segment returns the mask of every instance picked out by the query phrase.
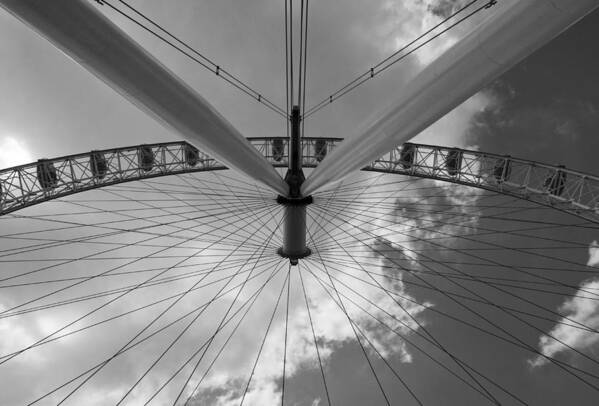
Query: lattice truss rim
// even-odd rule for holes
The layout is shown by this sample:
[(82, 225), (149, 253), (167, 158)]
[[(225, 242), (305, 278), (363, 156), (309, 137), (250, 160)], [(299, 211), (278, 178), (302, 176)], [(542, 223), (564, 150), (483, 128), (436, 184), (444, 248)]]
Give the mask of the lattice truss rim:
[[(599, 222), (599, 176), (568, 169), (560, 165), (553, 165), (485, 152), (424, 144), (403, 143), (361, 170), (397, 174), (431, 179), (479, 188), (524, 199), (581, 217), (594, 222)], [(72, 194), (114, 184), (176, 174), (228, 169), (224, 165), (185, 141), (149, 144), (94, 151), (49, 159), (41, 159), (36, 162), (0, 170), (0, 216), (40, 203)], [(288, 167), (288, 137), (258, 137), (247, 139), (274, 167)], [(333, 138), (303, 137), (302, 142), (302, 166), (309, 168), (315, 168), (343, 139)]]

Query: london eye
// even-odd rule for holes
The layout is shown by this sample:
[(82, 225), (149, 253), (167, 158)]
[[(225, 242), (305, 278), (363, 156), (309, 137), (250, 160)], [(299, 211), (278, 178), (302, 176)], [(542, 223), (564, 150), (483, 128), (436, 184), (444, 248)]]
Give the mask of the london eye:
[[(441, 137), (417, 138), (446, 115), (544, 45), (591, 14), (599, 5), (596, 0), (431, 2), (435, 17), (418, 35), (387, 52), (386, 57), (324, 96), (308, 85), (323, 69), (307, 69), (317, 58), (317, 2), (286, 0), (277, 6), (280, 69), (280, 88), (262, 93), (224, 65), (220, 65), (145, 12), (144, 5), (156, 12), (161, 6), (117, 0), (87, 1), (0, 0), (6, 21), (36, 33), (45, 47), (49, 42), (97, 78), (97, 88), (112, 90), (166, 127), (167, 141), (118, 134), (119, 146), (95, 141), (91, 149), (40, 157), (0, 170), (0, 405), (329, 405), (596, 404), (599, 394), (599, 319), (597, 266), (599, 262), (599, 171), (519, 155), (518, 145), (508, 152), (481, 149), (476, 142), (446, 145)], [(210, 102), (216, 88), (199, 86), (213, 81), (278, 124), (279, 134), (239, 130)], [(147, 37), (199, 68), (207, 81), (189, 85), (136, 40)], [(354, 111), (362, 89), (376, 85), (382, 76), (389, 78), (374, 95), (394, 96), (375, 111)], [(338, 124), (351, 134), (331, 132), (340, 118), (331, 110), (345, 102), (344, 117), (371, 118), (358, 129)], [(396, 71), (420, 56), (420, 67), (397, 88), (391, 88)], [(179, 5), (201, 13), (214, 4)], [(452, 41), (438, 45), (456, 30)], [(432, 49), (430, 58), (418, 53)], [(329, 113), (330, 121), (316, 121)]]

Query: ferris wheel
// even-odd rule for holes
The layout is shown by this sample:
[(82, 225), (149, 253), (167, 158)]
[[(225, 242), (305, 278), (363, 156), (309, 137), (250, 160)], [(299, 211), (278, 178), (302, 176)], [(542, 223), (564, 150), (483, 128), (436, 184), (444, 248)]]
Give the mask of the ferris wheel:
[[(0, 5), (117, 91), (188, 140), (89, 151), (0, 170), (0, 404), (310, 405), (419, 404), (596, 404), (599, 394), (599, 360), (591, 344), (599, 341), (599, 325), (594, 303), (599, 299), (596, 267), (586, 254), (599, 249), (593, 241), (599, 228), (599, 176), (563, 167), (485, 151), (409, 142), (413, 137), (491, 81), (599, 6), (596, 0), (471, 1), (454, 10), (442, 23), (314, 106), (305, 107), (308, 1), (301, 1), (299, 64), (293, 61), (293, 1), (285, 2), (287, 105), (281, 107), (193, 49), (124, 1), (78, 1), (0, 0)], [(497, 9), (404, 87), (399, 99), (363, 132), (347, 139), (304, 136), (303, 122), (316, 113), (471, 16)], [(97, 10), (103, 6), (128, 17), (269, 109), (287, 123), (287, 136), (246, 138), (211, 105)]]

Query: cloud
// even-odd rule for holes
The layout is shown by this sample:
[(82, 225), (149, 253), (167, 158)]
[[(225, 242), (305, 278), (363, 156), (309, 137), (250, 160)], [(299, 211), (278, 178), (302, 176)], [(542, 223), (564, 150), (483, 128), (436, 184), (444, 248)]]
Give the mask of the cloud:
[[(343, 273), (329, 269), (332, 275), (340, 281), (335, 283), (343, 293), (354, 299), (367, 310), (393, 328), (407, 335), (419, 327), (412, 317), (422, 323), (421, 315), (425, 307), (414, 304), (401, 279), (401, 272), (393, 271), (394, 279), (385, 278), (385, 271), (390, 275), (389, 267), (375, 267), (370, 268), (383, 275), (375, 277), (381, 285), (405, 297), (396, 299), (410, 313), (411, 317), (402, 310), (395, 301), (376, 287), (361, 284)], [(405, 2), (387, 1), (381, 3), (380, 10), (385, 17), (378, 29), (379, 38), (384, 38), (381, 53), (386, 54), (394, 51), (426, 29), (441, 21), (449, 6), (436, 1)], [(490, 91), (475, 95), (417, 137), (415, 141), (456, 146), (477, 148), (466, 138), (473, 118), (482, 111), (496, 108), (500, 100)], [(324, 363), (343, 342), (356, 340), (345, 316), (313, 279), (310, 283), (312, 315)], [(280, 401), (281, 358), (284, 329), (281, 322), (274, 325), (248, 394), (254, 400), (246, 403), (274, 404)], [(239, 392), (239, 381), (250, 368), (238, 368), (247, 362), (242, 354), (237, 353), (230, 359), (237, 364), (224, 363), (216, 369), (212, 378), (208, 379), (204, 390), (196, 398), (197, 402), (217, 390), (225, 392), (211, 398), (214, 404), (221, 405), (238, 404), (241, 396)], [(311, 333), (306, 323), (307, 313), (300, 305), (290, 310), (290, 324), (294, 332), (290, 347), (295, 350), (288, 355), (288, 378), (301, 370), (317, 368)], [(474, 226), (477, 222), (468, 218), (455, 224), (434, 227), (434, 221), (440, 219), (444, 214), (434, 213), (434, 206), (430, 206), (431, 212), (422, 216), (417, 220), (396, 221), (400, 213), (393, 210), (369, 228), (382, 230), (383, 223), (389, 228), (389, 221), (417, 238), (424, 239), (438, 237), (443, 234), (456, 235), (460, 225)], [(394, 356), (405, 362), (412, 362), (408, 346), (394, 334), (344, 300), (352, 317), (361, 327), (375, 346), (385, 357)], [(438, 200), (451, 203), (457, 212), (463, 212), (463, 204), (474, 205), (478, 196), (468, 188), (431, 182), (445, 197)], [(416, 60), (421, 67), (429, 63), (457, 41), (464, 32), (463, 28), (444, 36), (417, 53)], [(375, 307), (357, 298), (349, 288), (354, 288), (391, 314), (398, 315), (396, 320)], [(418, 255), (409, 250), (418, 248), (418, 243), (409, 243), (397, 249), (407, 257), (417, 260)], [(357, 248), (361, 255), (373, 255), (372, 251), (366, 246), (375, 246), (381, 242), (373, 238), (363, 247)], [(374, 255), (379, 264), (390, 265), (389, 260), (381, 255)], [(414, 206), (423, 197), (415, 193), (413, 199)], [(411, 202), (401, 201), (404, 207)], [(346, 231), (356, 232), (349, 226)], [(397, 240), (406, 239), (400, 235)]]
[[(467, 1), (430, 0), (412, 1), (402, 1), (390, 0), (383, 3), (381, 8), (388, 17), (380, 30), (392, 39), (384, 42), (383, 52), (386, 56), (401, 48), (422, 33), (439, 23), (449, 15), (465, 5)], [(416, 136), (413, 140), (415, 142), (467, 148), (468, 147), (476, 148), (475, 140), (468, 136), (473, 119), (482, 113), (499, 109), (502, 100), (493, 88), (489, 88), (474, 95)], [(462, 38), (479, 20), (479, 16), (466, 21), (418, 50), (414, 55), (418, 68), (414, 71), (419, 71), (438, 57)], [(426, 38), (414, 44), (410, 49), (422, 43)], [(443, 25), (435, 31), (431, 35), (447, 26)]]
[[(390, 18), (385, 28), (392, 39), (386, 46), (388, 52), (393, 52), (402, 48), (421, 34), (427, 31), (441, 22), (459, 9), (466, 5), (467, 0), (435, 0), (405, 1), (389, 0), (383, 3), (382, 9)], [(475, 25), (487, 14), (482, 12), (480, 16), (475, 16), (459, 24), (419, 49), (415, 54), (417, 61), (422, 65), (427, 65), (456, 43)], [(456, 22), (459, 17), (455, 17), (447, 23), (434, 30), (427, 36), (410, 46), (407, 50), (414, 49), (446, 28), (451, 24)]]
[[(336, 2), (329, 5), (338, 24), (330, 24), (331, 18), (326, 18), (326, 24), (313, 24), (314, 30), (347, 27), (352, 30), (366, 19), (378, 34), (378, 42), (358, 30), (355, 36), (341, 37), (346, 42), (337, 47), (323, 47), (322, 53), (340, 52), (351, 54), (351, 63), (338, 64), (339, 58), (331, 58), (331, 69), (322, 69), (312, 76), (308, 85), (314, 88), (328, 85), (327, 71), (333, 76), (341, 76), (339, 71), (346, 68), (351, 73), (379, 60), (439, 21), (449, 5), (434, 1), (402, 2), (396, 1), (380, 1), (374, 5), (358, 2), (347, 6), (360, 18), (348, 19), (337, 16), (340, 10)], [(267, 300), (257, 303), (236, 343), (232, 343), (209, 375), (196, 399), (200, 404), (237, 405), (265, 328), (265, 316), (273, 306), (273, 293), (265, 293)], [(158, 337), (134, 352), (128, 353), (113, 362), (109, 371), (96, 377), (85, 394), (87, 405), (117, 400), (168, 342), (168, 337)], [(306, 283), (321, 356), (326, 369), (335, 350), (356, 339), (346, 317), (314, 278), (306, 277)], [(346, 268), (329, 269), (339, 290), (395, 330), (407, 335), (419, 326), (391, 298), (375, 286), (365, 285), (339, 270), (358, 275), (362, 271)], [(280, 402), (281, 363), (283, 347), (284, 324), (280, 317), (274, 322), (246, 400), (246, 404), (275, 404)], [(297, 278), (293, 283), (289, 322), (293, 333), (290, 337), (287, 370), (287, 377), (293, 377), (301, 371), (318, 369), (313, 340)], [(474, 96), (425, 132), (418, 140), (447, 145), (466, 146), (465, 135), (472, 118), (483, 109), (491, 108), (495, 101), (490, 92)], [(90, 365), (88, 342), (97, 331), (93, 329), (88, 335), (74, 336), (67, 346), (51, 345), (55, 352), (40, 346), (40, 351), (26, 354), (47, 354), (49, 358), (40, 368), (49, 365), (59, 366), (52, 380), (62, 382)], [(380, 325), (344, 298), (349, 313), (380, 352), (387, 357), (394, 357), (401, 362), (411, 362), (410, 348), (396, 335)], [(386, 86), (392, 81), (396, 85), (436, 57), (460, 37), (459, 32), (446, 35), (418, 53), (405, 71), (385, 76), (389, 82), (380, 82), (379, 88), (372, 88), (371, 97), (378, 100), (381, 86), (390, 96), (399, 86)], [(109, 356), (135, 332), (140, 330), (150, 318), (151, 313), (144, 316), (114, 323), (101, 332), (121, 330), (124, 334), (106, 334), (102, 342), (94, 347), (98, 359)], [(375, 256), (377, 262), (369, 268), (380, 274), (375, 276), (376, 282), (406, 298), (396, 300), (421, 323), (424, 307), (414, 304), (403, 283), (401, 273), (393, 270), (394, 279), (389, 278), (391, 272), (381, 266), (387, 259)], [(39, 330), (32, 336), (14, 323), (3, 322), (0, 326), (17, 348), (56, 329), (56, 320), (40, 317), (34, 324)], [(14, 136), (0, 137), (0, 168), (32, 161), (26, 144)], [(164, 360), (139, 390), (134, 391), (129, 400), (143, 399), (163, 382), (177, 363), (175, 358)], [(201, 325), (205, 332), (192, 330), (180, 345), (184, 348), (195, 348), (229, 303), (223, 299)], [(161, 297), (165, 294), (157, 289), (149, 289), (150, 294), (128, 297), (114, 305), (114, 312), (129, 310), (137, 303), (145, 303), (150, 296)], [(335, 132), (328, 135), (344, 134), (340, 126), (353, 127), (374, 104), (360, 98), (360, 112), (349, 123), (332, 116)], [(122, 122), (118, 117), (110, 121), (118, 124), (118, 131), (105, 131), (106, 127), (87, 124), (89, 116), (73, 114), (66, 108), (68, 115), (85, 122), (85, 128), (100, 128), (108, 134), (145, 133), (121, 128)], [(27, 394), (22, 386), (24, 381), (11, 387), (17, 403), (30, 394), (52, 386), (52, 382), (38, 382)], [(430, 212), (419, 223), (415, 220), (401, 225), (407, 230), (417, 226), (430, 226), (436, 215)], [(251, 114), (232, 114), (233, 117), (248, 117), (249, 124), (239, 125), (251, 135), (258, 120)], [(260, 89), (271, 85), (272, 70), (252, 69), (261, 72), (270, 81), (258, 84)], [(356, 290), (389, 313), (384, 312), (357, 296), (352, 290)], [(111, 287), (110, 282), (104, 282), (107, 286), (87, 284), (87, 292)], [(180, 312), (187, 310), (198, 304), (190, 300), (179, 305)], [(434, 236), (434, 231), (421, 229), (419, 237), (425, 238)], [(183, 282), (171, 286), (173, 291), (183, 290), (187, 284)], [(396, 221), (398, 213), (392, 209), (388, 214), (389, 221)], [(368, 247), (361, 247), (357, 254), (373, 255)], [(77, 315), (61, 315), (62, 320), (73, 320)], [(319, 51), (317, 46), (311, 44), (315, 61)], [(227, 55), (249, 56), (247, 52), (232, 53), (228, 50)], [(381, 54), (376, 54), (373, 44), (382, 45)], [(97, 272), (96, 265), (91, 265), (85, 272)], [(316, 42), (324, 41), (331, 36), (321, 35)], [(437, 236), (439, 231), (455, 232), (447, 228), (437, 228)], [(54, 249), (53, 255), (70, 254)], [(315, 273), (323, 277), (323, 269), (314, 269)], [(212, 348), (218, 348), (222, 338), (218, 338)], [(107, 138), (109, 143), (122, 142), (114, 138)], [(322, 404), (321, 399), (314, 399), (312, 405)], [(444, 190), (449, 196), (458, 189)], [(233, 105), (218, 99), (231, 110)], [(376, 243), (374, 238), (366, 243), (371, 246)], [(204, 289), (207, 298), (213, 291)], [(354, 41), (365, 48), (354, 47)], [(414, 205), (420, 197), (414, 194)], [(347, 25), (346, 20), (359, 22)], [(64, 268), (61, 272), (76, 270)], [(190, 388), (198, 382), (192, 380)], [(139, 254), (129, 251), (123, 254)], [(202, 38), (194, 32), (193, 37)], [(63, 238), (74, 238), (67, 234)]]
[(477, 138), (473, 138), (470, 131), (472, 127), (474, 119), (482, 113), (496, 110), (501, 108), (501, 99), (496, 95), (492, 89), (475, 94), (459, 106), (412, 139), (413, 142), (429, 144), (474, 149), (478, 149)]
[[(599, 105), (593, 100), (588, 100), (577, 94), (567, 94), (565, 90), (553, 92), (558, 81), (561, 87), (561, 81), (542, 80), (536, 77), (530, 84), (528, 77), (525, 84), (522, 77), (523, 71), (516, 69), (503, 79), (496, 82), (483, 93), (496, 99), (490, 106), (475, 116), (474, 125), (469, 132), (469, 143), (479, 145), (481, 150), (510, 155), (525, 159), (538, 160), (540, 156), (544, 162), (563, 164), (567, 167), (590, 173), (596, 172), (596, 152), (599, 146), (599, 139), (587, 135), (593, 133), (599, 124)], [(555, 78), (571, 75), (555, 73)]]
[(598, 241), (595, 240), (590, 244), (589, 249), (589, 259), (587, 263), (588, 266), (595, 266), (599, 265), (599, 245)]
[(8, 135), (0, 137), (0, 169), (27, 163), (32, 162), (32, 157), (30, 151), (25, 143), (14, 136)]
[[(313, 262), (309, 269), (321, 279), (324, 286), (329, 283), (326, 272), (330, 273), (350, 316), (377, 349), (384, 357), (396, 357), (404, 363), (411, 360), (403, 341), (373, 320), (370, 316), (351, 303), (350, 298), (400, 334), (409, 334), (411, 329), (418, 329), (416, 323), (378, 287), (365, 284), (329, 266), (327, 270)], [(208, 379), (202, 385), (202, 390), (195, 398), (196, 404), (203, 404), (209, 397), (212, 404), (221, 406), (238, 405), (243, 394), (242, 389), (246, 383), (262, 337), (266, 328), (263, 318), (262, 321), (248, 321), (248, 325), (264, 325), (243, 338), (243, 345), (231, 345), (225, 360), (218, 363)], [(345, 315), (316, 278), (312, 276), (305, 266), (303, 274), (310, 303), (310, 309), (321, 358), (326, 370), (331, 356), (342, 344), (355, 341), (355, 335)], [(285, 325), (280, 305), (278, 318), (273, 324), (267, 338), (245, 399), (244, 404), (275, 404), (280, 402)], [(289, 327), (286, 377), (291, 380), (299, 371), (318, 370), (317, 355), (299, 280), (296, 276), (292, 281), (291, 305), (289, 311)], [(387, 289), (393, 289), (403, 295), (407, 295), (400, 283), (391, 283), (382, 276), (377, 276), (376, 280)], [(400, 300), (413, 317), (417, 317), (425, 309), (406, 300)], [(343, 272), (358, 275), (362, 272), (342, 267)], [(370, 300), (372, 304), (360, 298), (352, 289)], [(364, 247), (353, 252), (359, 255), (358, 251), (371, 252)], [(266, 308), (253, 313), (271, 313)], [(375, 352), (370, 348), (371, 357), (377, 358)], [(365, 347), (369, 347), (365, 339), (360, 337)], [(197, 381), (190, 384), (192, 389)], [(368, 267), (373, 271), (379, 271), (372, 267)], [(389, 315), (394, 315), (401, 323)]]
[[(584, 298), (592, 296), (592, 292), (599, 292), (599, 277), (582, 283), (575, 296), (567, 300), (560, 306), (559, 312), (565, 316), (560, 320), (560, 324), (556, 324), (547, 335), (542, 335), (539, 340), (539, 351), (549, 358), (561, 353), (571, 353), (571, 351), (565, 344), (574, 349), (583, 352), (592, 348), (599, 343), (599, 334), (572, 326), (575, 322), (594, 330), (599, 329), (599, 302), (593, 298)], [(599, 265), (599, 245), (597, 241), (593, 241), (589, 247), (589, 255), (588, 266), (594, 266)], [(528, 362), (531, 366), (538, 367), (548, 363), (548, 359), (538, 356)], [(560, 343), (556, 339), (561, 340), (564, 344)]]

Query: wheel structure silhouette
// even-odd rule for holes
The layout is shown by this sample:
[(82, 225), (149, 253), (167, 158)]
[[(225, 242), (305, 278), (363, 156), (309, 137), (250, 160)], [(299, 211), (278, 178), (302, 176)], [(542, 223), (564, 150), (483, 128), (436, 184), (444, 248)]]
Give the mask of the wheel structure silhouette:
[[(0, 358), (3, 382), (16, 386), (29, 381), (30, 392), (17, 398), (30, 404), (84, 404), (102, 391), (106, 404), (258, 404), (265, 398), (288, 404), (347, 404), (349, 396), (378, 404), (438, 404), (443, 397), (448, 403), (535, 404), (542, 382), (530, 389), (515, 379), (546, 372), (568, 383), (562, 395), (588, 399), (597, 396), (597, 357), (578, 348), (563, 332), (573, 332), (590, 340), (597, 334), (591, 322), (570, 309), (597, 300), (598, 285), (584, 282), (597, 271), (587, 264), (589, 244), (597, 230), (598, 177), (558, 167), (475, 151), (406, 143), (371, 164), (358, 175), (316, 193), (307, 208), (307, 244), (312, 253), (294, 265), (276, 252), (282, 246), (285, 206), (272, 191), (233, 172), (188, 143), (177, 142), (112, 149), (46, 160), (0, 171), (2, 190), (2, 303), (0, 319), (9, 342)], [(262, 138), (249, 140), (276, 168), (288, 167), (288, 138)], [(302, 167), (313, 168), (342, 140), (304, 137)], [(520, 371), (519, 378), (504, 375), (505, 368)], [(22, 363), (32, 364), (23, 377)], [(430, 380), (417, 379), (424, 372)]]
[[(484, 21), (418, 74), (403, 90), (391, 109), (360, 136), (349, 140), (304, 137), (304, 120), (463, 22), (495, 6), (496, 0), (466, 2), (443, 20), (317, 104), (306, 109), (308, 2), (301, 2), (299, 30), (294, 30), (293, 1), (285, 2), (285, 107), (280, 107), (124, 1), (62, 2), (0, 0), (0, 5), (121, 94), (165, 122), (181, 136), (199, 143), (175, 142), (115, 148), (38, 161), (0, 171), (0, 403), (10, 405), (361, 405), (596, 404), (599, 397), (599, 359), (591, 349), (599, 340), (597, 317), (599, 245), (599, 177), (563, 167), (464, 149), (404, 142), (597, 7), (595, 0), (512, 2)], [(284, 118), (288, 137), (245, 138), (202, 97), (97, 10), (102, 7), (114, 16), (119, 15)], [(299, 42), (300, 53), (295, 86), (293, 48)]]

